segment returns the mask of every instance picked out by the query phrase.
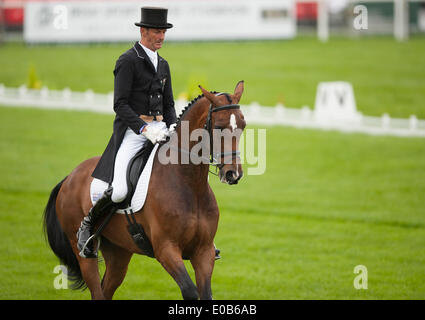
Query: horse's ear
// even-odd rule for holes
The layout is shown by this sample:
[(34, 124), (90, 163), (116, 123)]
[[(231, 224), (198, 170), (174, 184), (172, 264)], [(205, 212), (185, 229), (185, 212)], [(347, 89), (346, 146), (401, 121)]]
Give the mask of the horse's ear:
[(203, 94), (212, 104), (218, 106), (220, 102), (217, 96), (214, 94), (210, 92), (205, 89), (200, 85), (199, 86)]
[(242, 80), (243, 81), (239, 81), (236, 86), (234, 92), (232, 102), (235, 104), (239, 103), (241, 97), (244, 90), (244, 81)]

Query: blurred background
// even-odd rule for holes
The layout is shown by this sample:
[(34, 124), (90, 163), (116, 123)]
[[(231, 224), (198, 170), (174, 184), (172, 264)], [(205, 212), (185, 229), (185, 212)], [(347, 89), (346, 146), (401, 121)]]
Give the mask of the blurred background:
[[(102, 153), (112, 132), (113, 71), (117, 58), (140, 38), (139, 30), (133, 23), (140, 20), (140, 7), (151, 5), (167, 7), (173, 28), (167, 31), (165, 44), (158, 53), (169, 62), (177, 113), (200, 93), (198, 83), (210, 90), (232, 93), (238, 80), (245, 80), (245, 91), (240, 102), (247, 122), (247, 129), (253, 130), (256, 143), (253, 152), (257, 161), (244, 163), (245, 172), (265, 164), (259, 174), (246, 174), (237, 186), (223, 185), (214, 175), (209, 178), (220, 208), (220, 222), (215, 240), (223, 258), (216, 263), (212, 284), (214, 299), (423, 299), (425, 295), (424, 269), (425, 221), (425, 1), (279, 0), (238, 0), (84, 1), (0, 0), (0, 177), (0, 299), (89, 299), (89, 292), (54, 288), (58, 261), (44, 240), (42, 229), (42, 213), (52, 188), (82, 161)], [(154, 259), (134, 256), (125, 281), (116, 293), (115, 299), (181, 299), (177, 285)], [(358, 266), (365, 266), (367, 273), (360, 288), (355, 286)], [(265, 148), (258, 132), (266, 131)]]
[[(322, 32), (319, 36), (324, 39), (330, 35), (360, 36), (353, 29), (353, 11), (356, 6), (362, 5), (367, 7), (369, 21), (368, 30), (361, 34), (374, 35), (394, 35), (406, 40), (410, 34), (420, 34), (425, 32), (425, 2), (420, 0), (393, 1), (389, 0), (371, 0), (367, 1), (345, 0), (322, 0), (311, 1), (307, 0), (277, 1), (264, 1), (260, 8), (256, 8), (255, 1), (246, 1), (243, 6), (241, 1), (218, 2), (222, 6), (228, 7), (228, 13), (246, 17), (254, 11), (259, 11), (264, 21), (282, 23), (285, 19), (289, 24), (280, 33), (286, 33), (288, 37), (293, 37), (297, 34), (301, 35)], [(67, 17), (62, 19), (68, 20), (72, 29), (72, 19), (85, 18), (90, 15), (88, 20), (99, 25), (97, 32), (102, 29), (100, 25), (111, 25), (111, 20), (101, 21), (101, 15), (135, 18), (138, 16), (131, 7), (139, 7), (141, 3), (154, 4), (159, 2), (151, 1), (115, 1), (108, 0), (100, 1), (78, 1), (70, 0), (54, 1), (32, 0), (1, 0), (0, 5), (0, 41), (21, 41), (25, 38), (26, 42), (46, 42), (35, 37), (24, 37), (25, 31), (32, 33), (28, 29), (38, 22), (39, 27), (62, 28), (59, 16), (67, 10)], [(175, 18), (192, 17), (192, 20), (200, 17), (213, 19), (209, 14), (214, 6), (217, 10), (217, 2), (212, 1), (209, 5), (205, 0), (195, 5), (189, 1), (168, 1), (158, 3), (175, 9), (170, 11), (170, 19)], [(236, 39), (245, 38), (256, 38), (256, 35), (245, 36), (241, 34), (233, 36), (229, 29), (226, 35), (207, 29), (216, 39), (232, 37)], [(92, 34), (80, 34), (78, 41), (85, 41), (89, 42), (99, 40)], [(51, 42), (72, 42), (76, 39), (53, 39)], [(184, 37), (189, 40), (197, 38), (190, 34), (184, 35), (179, 34), (180, 38)], [(110, 34), (109, 39), (105, 37), (102, 41), (119, 41)], [(46, 26), (56, 18), (57, 21), (48, 26)], [(245, 22), (245, 29), (251, 23)], [(123, 33), (124, 40), (129, 36)], [(105, 11), (105, 6), (110, 8)], [(108, 31), (115, 28), (109, 27)], [(196, 29), (191, 32), (196, 33)]]

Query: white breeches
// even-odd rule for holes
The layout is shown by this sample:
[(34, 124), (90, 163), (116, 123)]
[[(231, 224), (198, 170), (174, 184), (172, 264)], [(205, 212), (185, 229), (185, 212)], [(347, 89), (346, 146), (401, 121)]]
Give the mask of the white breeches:
[[(112, 185), (113, 189), (111, 200), (116, 203), (122, 202), (126, 198), (128, 190), (127, 187), (127, 181), (126, 177), (128, 164), (135, 154), (140, 150), (147, 140), (145, 136), (141, 134), (136, 134), (131, 128), (127, 128), (122, 142), (115, 158), (114, 173)], [(165, 122), (152, 121), (147, 125), (154, 126), (166, 128)]]

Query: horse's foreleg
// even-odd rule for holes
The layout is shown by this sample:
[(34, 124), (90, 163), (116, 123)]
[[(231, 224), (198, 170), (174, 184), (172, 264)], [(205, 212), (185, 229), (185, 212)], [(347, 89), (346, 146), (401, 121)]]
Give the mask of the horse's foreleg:
[(126, 250), (122, 249), (122, 248), (115, 245), (105, 238), (103, 237), (101, 247), (102, 254), (105, 260), (106, 270), (102, 282), (102, 287), (105, 298), (111, 300), (116, 290), (121, 284), (125, 277), (132, 254)]
[(168, 246), (164, 246), (159, 250), (155, 250), (155, 254), (157, 259), (168, 273), (171, 275), (178, 285), (181, 291), (184, 300), (198, 300), (198, 294), (197, 289), (190, 277), (186, 269), (182, 259), (182, 255), (180, 251), (175, 247), (171, 245), (166, 245)]
[(214, 266), (215, 258), (215, 249), (213, 245), (209, 247), (203, 247), (197, 250), (196, 254), (191, 258), (191, 263), (195, 271), (196, 282), (199, 294), (201, 300), (212, 300), (211, 281), (212, 274)]

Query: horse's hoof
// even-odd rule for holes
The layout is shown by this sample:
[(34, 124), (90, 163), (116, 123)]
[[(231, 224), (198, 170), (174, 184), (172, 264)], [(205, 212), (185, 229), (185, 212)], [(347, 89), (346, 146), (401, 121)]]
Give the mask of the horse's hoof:
[(221, 259), (220, 253), (220, 249), (215, 249), (215, 260)]

